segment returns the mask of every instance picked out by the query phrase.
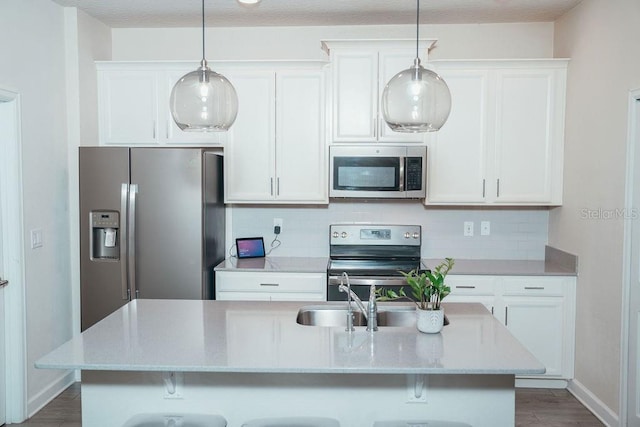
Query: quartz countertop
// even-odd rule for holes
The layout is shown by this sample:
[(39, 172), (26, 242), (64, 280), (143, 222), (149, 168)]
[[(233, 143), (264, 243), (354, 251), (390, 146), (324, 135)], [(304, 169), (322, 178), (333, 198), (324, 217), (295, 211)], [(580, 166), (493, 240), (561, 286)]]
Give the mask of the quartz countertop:
[(266, 257), (262, 258), (250, 258), (244, 259), (230, 258), (223, 261), (215, 267), (215, 271), (242, 271), (265, 272), (302, 273), (327, 273), (328, 257)]
[[(544, 373), (544, 367), (481, 304), (465, 303), (443, 303), (450, 324), (437, 334), (422, 334), (412, 327), (382, 327), (374, 333), (367, 332), (364, 327), (357, 327), (355, 332), (347, 333), (343, 327), (302, 326), (296, 323), (297, 312), (301, 306), (346, 303), (264, 302), (174, 300), (149, 300), (139, 299), (131, 302), (36, 362), (37, 368), (127, 371), (234, 372), (289, 373), (416, 374), (511, 374), (522, 375)], [(383, 311), (386, 303), (380, 303), (378, 311)]]
[[(550, 261), (541, 260), (537, 261), (533, 260), (505, 260), (455, 259), (455, 264), (449, 275), (503, 275), (526, 276), (530, 275), (545, 276), (577, 276), (576, 270), (566, 266)], [(422, 264), (427, 268), (433, 268), (443, 261), (442, 259), (422, 259)]]

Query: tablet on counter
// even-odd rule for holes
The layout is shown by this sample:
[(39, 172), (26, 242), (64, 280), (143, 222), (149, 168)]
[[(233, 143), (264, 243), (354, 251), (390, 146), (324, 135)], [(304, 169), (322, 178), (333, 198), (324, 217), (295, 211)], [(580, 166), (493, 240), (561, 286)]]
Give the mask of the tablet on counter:
[(262, 237), (253, 237), (249, 238), (236, 238), (237, 259), (256, 258), (264, 257), (265, 253), (264, 242)]

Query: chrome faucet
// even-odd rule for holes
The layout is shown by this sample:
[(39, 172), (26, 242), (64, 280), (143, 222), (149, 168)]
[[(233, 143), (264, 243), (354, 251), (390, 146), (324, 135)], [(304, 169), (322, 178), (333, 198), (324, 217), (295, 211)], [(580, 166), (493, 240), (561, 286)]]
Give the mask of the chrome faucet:
[(378, 331), (377, 316), (376, 288), (374, 284), (371, 284), (368, 304), (367, 327), (367, 331)]
[[(377, 305), (375, 297), (375, 285), (371, 285), (368, 306), (367, 308), (356, 293), (352, 291), (348, 274), (343, 271), (341, 278), (341, 282), (339, 286), (339, 291), (347, 293), (348, 310), (347, 315), (347, 325), (346, 330), (350, 332), (355, 330), (353, 323), (353, 316), (352, 301), (355, 303), (367, 321), (367, 331), (378, 331), (377, 320)], [(347, 286), (343, 285), (346, 280)]]

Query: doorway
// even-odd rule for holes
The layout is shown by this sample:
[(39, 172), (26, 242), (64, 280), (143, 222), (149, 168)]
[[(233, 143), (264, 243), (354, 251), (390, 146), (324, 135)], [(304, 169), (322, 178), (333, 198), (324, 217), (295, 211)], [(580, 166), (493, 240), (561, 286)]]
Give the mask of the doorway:
[(0, 88), (0, 248), (0, 275), (10, 283), (1, 290), (4, 301), (0, 301), (0, 328), (5, 329), (0, 335), (4, 335), (4, 343), (0, 344), (0, 382), (0, 402), (1, 415), (0, 423), (22, 422), (26, 417), (26, 341), (23, 242), (22, 205), (20, 97), (18, 93)]
[(625, 220), (624, 257), (624, 298), (623, 333), (622, 340), (623, 344), (621, 382), (621, 417), (624, 425), (631, 427), (640, 427), (640, 252), (640, 89), (631, 93), (629, 104), (629, 129), (628, 138), (626, 188), (624, 216)]

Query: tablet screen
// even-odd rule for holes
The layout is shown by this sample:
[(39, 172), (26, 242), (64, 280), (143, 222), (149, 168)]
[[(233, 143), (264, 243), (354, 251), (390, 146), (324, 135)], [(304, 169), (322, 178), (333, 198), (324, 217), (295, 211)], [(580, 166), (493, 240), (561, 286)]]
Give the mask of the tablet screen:
[(237, 256), (239, 259), (248, 258), (264, 257), (265, 255), (264, 243), (262, 237), (255, 237), (251, 238), (237, 238), (236, 241)]

